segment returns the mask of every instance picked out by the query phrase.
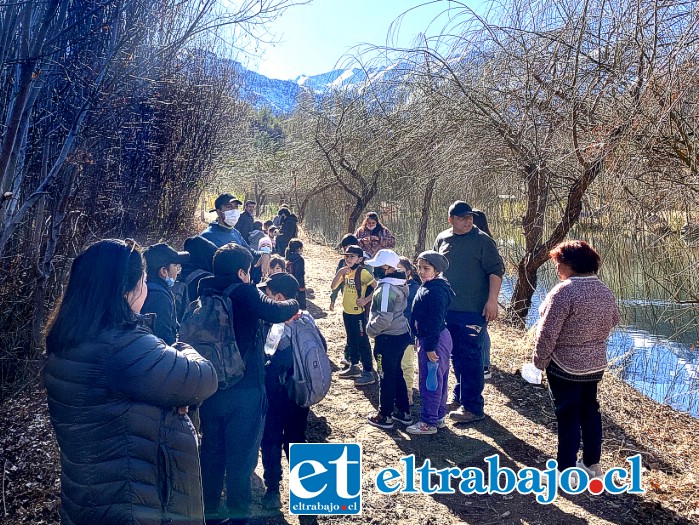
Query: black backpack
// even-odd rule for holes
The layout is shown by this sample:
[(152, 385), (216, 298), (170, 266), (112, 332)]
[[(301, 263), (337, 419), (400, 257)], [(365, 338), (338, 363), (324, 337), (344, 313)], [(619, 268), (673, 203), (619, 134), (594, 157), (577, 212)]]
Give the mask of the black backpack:
[(230, 295), (241, 283), (235, 283), (224, 290), (221, 295), (207, 293), (189, 304), (181, 322), (179, 332), (180, 340), (190, 345), (201, 355), (212, 363), (217, 374), (220, 390), (229, 388), (242, 380), (245, 372), (245, 364), (236, 341), (233, 324), (233, 308)]

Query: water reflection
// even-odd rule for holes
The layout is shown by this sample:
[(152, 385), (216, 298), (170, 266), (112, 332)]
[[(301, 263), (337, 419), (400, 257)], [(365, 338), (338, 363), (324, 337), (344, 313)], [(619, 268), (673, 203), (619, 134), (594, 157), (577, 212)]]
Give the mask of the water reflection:
[[(699, 417), (699, 352), (696, 348), (697, 334), (696, 322), (699, 309), (693, 305), (680, 304), (663, 300), (621, 299), (619, 304), (622, 317), (621, 325), (613, 331), (608, 342), (607, 352), (611, 368), (618, 372), (621, 378), (645, 395), (657, 401)], [(533, 304), (526, 321), (529, 328), (538, 320), (538, 308), (546, 294), (557, 281), (551, 278), (550, 272), (544, 270), (533, 298)], [(514, 280), (511, 276), (505, 276), (499, 301), (507, 303), (512, 295)]]

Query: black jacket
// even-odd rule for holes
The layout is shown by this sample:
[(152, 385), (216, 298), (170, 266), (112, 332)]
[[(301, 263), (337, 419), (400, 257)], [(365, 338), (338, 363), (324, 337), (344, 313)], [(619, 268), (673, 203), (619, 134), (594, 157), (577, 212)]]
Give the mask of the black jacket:
[(289, 254), (287, 261), (287, 272), (294, 276), (298, 280), (300, 291), (305, 291), (305, 261), (301, 254), (296, 252)]
[[(281, 323), (293, 317), (298, 311), (299, 307), (297, 301), (293, 300), (276, 302), (269, 298), (258, 289), (253, 283), (240, 285), (231, 293), (231, 300), (233, 307), (233, 326), (237, 344), (246, 366), (245, 375), (233, 388), (254, 388), (261, 387), (264, 383), (264, 337), (262, 321), (270, 323)], [(199, 284), (199, 295), (214, 293), (220, 293), (235, 281), (214, 276), (202, 279)]]
[(152, 331), (167, 344), (172, 345), (177, 339), (178, 325), (175, 298), (167, 284), (162, 278), (155, 278), (147, 280), (147, 287), (148, 291), (147, 296), (141, 311), (142, 314), (154, 313), (156, 316)]
[(413, 302), (410, 322), (411, 334), (418, 338), (424, 351), (432, 351), (436, 349), (440, 334), (446, 326), (445, 318), (447, 310), (455, 294), (446, 279), (439, 277), (426, 282), (418, 289)]
[(190, 347), (181, 343), (175, 348), (166, 345), (143, 326), (103, 331), (95, 340), (49, 353), (45, 377), (50, 415), (61, 453), (61, 523), (65, 525), (186, 524), (203, 524), (200, 466), (196, 440), (187, 416), (177, 414), (176, 407), (200, 403), (216, 391), (218, 383), (213, 366)]
[(298, 236), (298, 217), (294, 214), (290, 214), (287, 218), (282, 221), (279, 234), (276, 238), (276, 250), (280, 255), (285, 256), (285, 251), (290, 240)]
[[(238, 220), (234, 228), (239, 231), (243, 238), (247, 243), (249, 235), (253, 228), (254, 217), (246, 211), (242, 211)], [(252, 246), (253, 250), (257, 248), (256, 246)]]

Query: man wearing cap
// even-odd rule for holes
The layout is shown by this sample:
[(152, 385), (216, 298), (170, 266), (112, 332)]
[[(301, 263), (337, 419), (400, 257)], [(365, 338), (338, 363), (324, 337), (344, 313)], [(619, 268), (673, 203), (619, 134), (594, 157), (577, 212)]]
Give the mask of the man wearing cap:
[(253, 230), (253, 224), (255, 220), (255, 212), (256, 202), (252, 200), (247, 200), (244, 205), (244, 209), (234, 228), (239, 231), (244, 240), (248, 240), (250, 232)]
[(484, 400), (482, 395), (484, 384), (482, 347), (487, 323), (498, 317), (498, 297), (504, 272), (504, 263), (498, 251), (494, 240), (476, 227), (473, 223), (474, 212), (470, 205), (463, 201), (456, 201), (450, 206), (448, 221), (452, 227), (440, 233), (434, 243), (434, 250), (445, 256), (450, 264), (443, 275), (449, 282), (456, 295), (447, 312), (447, 326), (453, 341), (452, 359), (457, 382), (454, 392), (455, 401), (460, 405), (457, 410), (450, 412), (449, 416), (456, 421), (466, 423), (481, 420), (484, 416)]
[(263, 250), (261, 251), (251, 248), (245, 239), (235, 227), (241, 216), (240, 210), (238, 208), (242, 202), (230, 193), (225, 193), (220, 195), (215, 201), (215, 207), (211, 212), (216, 212), (217, 216), (216, 220), (210, 223), (209, 227), (200, 234), (200, 235), (213, 243), (219, 248), (231, 242), (242, 246), (248, 250), (253, 257), (253, 262), (262, 267), (262, 272), (265, 276), (268, 272), (270, 253)]
[(167, 344), (172, 345), (177, 340), (178, 322), (176, 311), (175, 298), (171, 290), (175, 283), (176, 278), (181, 269), (181, 265), (187, 262), (190, 256), (189, 252), (179, 252), (164, 243), (158, 243), (147, 248), (144, 253), (147, 267), (147, 297), (141, 310), (142, 314), (152, 313), (156, 315), (153, 327), (153, 333)]

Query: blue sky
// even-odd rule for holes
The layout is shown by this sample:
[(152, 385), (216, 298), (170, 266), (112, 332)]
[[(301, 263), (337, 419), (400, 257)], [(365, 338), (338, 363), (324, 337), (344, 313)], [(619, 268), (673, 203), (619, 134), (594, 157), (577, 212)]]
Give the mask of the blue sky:
[[(273, 44), (260, 43), (257, 47), (256, 57), (249, 60), (246, 66), (271, 78), (292, 79), (302, 74), (313, 75), (327, 72), (334, 69), (339, 59), (355, 45), (363, 43), (386, 45), (390, 25), (401, 14), (414, 7), (402, 20), (398, 34), (392, 44), (401, 47), (410, 46), (421, 31), (430, 35), (439, 34), (448, 17), (444, 13), (435, 23), (434, 18), (447, 9), (449, 5), (448, 1), (391, 0), (313, 0), (310, 4), (291, 7), (267, 28), (280, 42)], [(470, 0), (469, 5), (478, 5), (480, 1)]]

